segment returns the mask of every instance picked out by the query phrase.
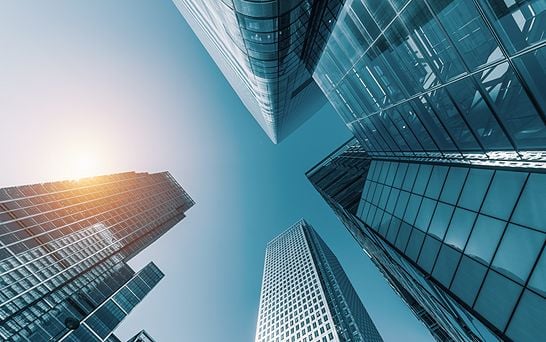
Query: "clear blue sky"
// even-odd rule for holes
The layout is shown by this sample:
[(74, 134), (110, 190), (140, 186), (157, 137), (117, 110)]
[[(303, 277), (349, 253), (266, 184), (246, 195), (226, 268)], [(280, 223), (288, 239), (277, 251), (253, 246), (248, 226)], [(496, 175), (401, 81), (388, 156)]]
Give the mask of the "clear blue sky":
[(125, 340), (143, 327), (160, 341), (253, 341), (258, 307), (265, 245), (272, 238), (300, 218), (305, 217), (322, 236), (339, 258), (383, 337), (388, 341), (426, 341), (432, 338), (394, 293), (305, 178), (304, 172), (351, 136), (329, 105), (280, 145), (273, 145), (241, 103), (174, 6), (169, 0), (32, 0), (2, 0), (0, 4), (0, 136), (4, 149), (0, 187), (124, 171), (170, 171), (197, 202), (183, 221), (131, 263), (136, 269), (153, 259), (167, 276), (118, 329), (118, 335)]

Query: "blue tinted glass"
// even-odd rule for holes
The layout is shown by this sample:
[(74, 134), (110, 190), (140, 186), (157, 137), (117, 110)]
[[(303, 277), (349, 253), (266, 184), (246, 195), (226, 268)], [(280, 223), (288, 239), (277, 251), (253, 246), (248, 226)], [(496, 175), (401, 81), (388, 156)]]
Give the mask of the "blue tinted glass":
[(478, 211), (481, 205), (486, 192), (493, 174), (493, 170), (484, 169), (472, 168), (469, 173), (459, 200), (459, 204), (458, 205), (471, 210)]
[(375, 189), (375, 191), (372, 200), (372, 204), (378, 205), (380, 197), (384, 189), (384, 185), (378, 183)]
[(407, 169), (406, 175), (402, 189), (410, 192), (413, 186), (419, 165), (417, 164), (409, 164), (408, 171)]
[(506, 227), (506, 222), (502, 221), (483, 215), (479, 215), (465, 250), (465, 254), (469, 255), (478, 259), (487, 264), (489, 264), (499, 242), (505, 227)]
[(447, 202), (451, 204), (456, 204), (458, 198), (468, 172), (468, 168), (454, 167), (450, 167), (449, 173), (440, 197), (441, 201)]
[(432, 217), (433, 212), (436, 202), (427, 198), (424, 198), (421, 204), (417, 218), (415, 222), (415, 227), (425, 232), (427, 231), (429, 223)]
[(397, 200), (400, 192), (398, 189), (394, 188), (393, 188), (389, 197), (386, 207), (386, 211), (390, 213), (393, 213), (395, 206)]
[(379, 233), (383, 236), (385, 237), (389, 227), (392, 219), (392, 215), (388, 214), (389, 213), (384, 213), (379, 229)]
[(546, 297), (546, 251), (543, 249), (542, 255), (540, 259), (535, 267), (530, 279), (528, 286), (541, 294)]
[(414, 194), (411, 194), (404, 216), (404, 221), (408, 222), (408, 223), (413, 225), (414, 221), (415, 221), (422, 197), (419, 196)]
[(395, 179), (393, 183), (393, 187), (400, 188), (404, 179), (408, 165), (407, 163), (399, 163), (399, 166), (397, 170)]
[(389, 168), (391, 163), (389, 162), (383, 162), (382, 165), (380, 175), (379, 173), (378, 183), (382, 183), (383, 184), (385, 183)]
[(396, 174), (399, 163), (390, 163), (390, 165), (389, 172), (388, 172), (385, 184), (391, 186), (394, 180), (394, 178)]
[(437, 0), (428, 2), (438, 15), (438, 18), (449, 34), (453, 42), (462, 56), (467, 65), (472, 69), (480, 65), (497, 60), (502, 57), (502, 55), (490, 31), (483, 21), (472, 0), (444, 1)]
[(421, 252), (419, 256), (418, 263), (425, 271), (430, 273), (434, 264), (437, 255), (441, 244), (438, 240), (430, 236), (426, 236)]
[(518, 202), (517, 208), (512, 217), (512, 221), (546, 232), (546, 174), (540, 174), (532, 173), (529, 177), (524, 190)]
[(433, 137), (434, 141), (441, 151), (456, 151), (457, 149), (453, 142), (448, 133), (444, 128), (442, 124), (437, 117), (429, 102), (427, 102), (425, 98), (421, 97), (422, 98), (415, 99), (409, 102), (417, 113), (419, 113), (419, 118), (422, 122), (424, 126), (428, 129), (429, 134)]
[(391, 191), (391, 188), (387, 186), (384, 186), (379, 202), (378, 206), (381, 208), (385, 208), (385, 207)]
[(493, 106), (498, 116), (503, 123), (505, 128), (510, 134), (518, 147), (522, 149), (527, 148), (543, 148), (546, 137), (546, 128), (535, 107), (532, 103), (515, 74), (513, 70), (508, 63), (503, 63), (481, 73), (481, 75), (475, 75), (476, 78), (480, 77), (479, 81)]
[(403, 252), (406, 248), (407, 243), (412, 229), (407, 223), (403, 222), (402, 221), (400, 228), (395, 244), (397, 248)]
[(519, 226), (513, 224), (509, 224), (492, 264), (495, 269), (517, 281), (525, 282), (535, 262), (544, 242), (545, 236), (544, 234)]
[(477, 87), (472, 78), (465, 78), (447, 86), (448, 91), (457, 104), (458, 108), (474, 131), (485, 148), (490, 150), (503, 149), (512, 149), (514, 148), (506, 136), (504, 130), (502, 130), (490, 107), (483, 97), (481, 92)]
[(448, 288), (455, 271), (461, 255), (461, 253), (450, 247), (444, 244), (443, 244), (440, 252), (434, 269), (433, 276), (441, 283)]
[(434, 199), (437, 199), (439, 195), (443, 185), (448, 169), (448, 167), (444, 166), (434, 166), (425, 195)]
[(507, 331), (507, 336), (516, 341), (543, 341), (546, 334), (546, 325), (544, 321), (546, 317), (546, 300), (530, 291), (526, 290), (523, 295), (514, 314)]
[(480, 0), (481, 7), (483, 8), (494, 26), (496, 32), (498, 33), (507, 49), (512, 53), (523, 49), (531, 45), (544, 41), (546, 34), (546, 26), (544, 18), (546, 15), (546, 7), (542, 1), (506, 1), (500, 2), (497, 0)]
[(485, 281), (476, 301), (474, 308), (496, 327), (503, 331), (515, 306), (518, 297), (522, 291), (522, 287), (518, 285), (514, 282), (499, 274), (491, 270), (487, 275)]
[(535, 50), (515, 59), (514, 60), (518, 69), (523, 76), (528, 86), (539, 103), (543, 112), (546, 112), (546, 92), (543, 91), (546, 89), (546, 47), (542, 47), (542, 48)]
[(394, 244), (396, 240), (398, 233), (401, 221), (398, 219), (394, 217), (393, 217), (386, 237), (388, 241)]
[(487, 269), (486, 267), (464, 255), (462, 259), (451, 286), (451, 290), (468, 305), (472, 306), (486, 273)]
[(406, 249), (405, 254), (413, 260), (416, 261), (422, 245), (423, 243), (424, 237), (424, 233), (416, 229), (413, 229), (407, 246)]
[(402, 218), (408, 202), (409, 197), (409, 193), (405, 191), (401, 191), (396, 205), (395, 212), (394, 214), (399, 218)]
[(448, 231), (446, 235), (445, 242), (460, 250), (463, 250), (473, 225), (476, 217), (476, 213), (463, 209), (457, 208), (454, 214), (449, 227)]
[(481, 211), (487, 214), (507, 221), (523, 186), (527, 173), (522, 172), (504, 171), (498, 171), (496, 172), (485, 200)]
[(429, 229), (428, 233), (438, 237), (438, 238), (443, 239), (452, 215), (454, 208), (453, 206), (442, 203), (438, 203), (432, 220)]
[(414, 186), (412, 192), (416, 193), (420, 195), (423, 195), (426, 187), (428, 183), (430, 175), (432, 170), (432, 166), (427, 164), (421, 164), (418, 172)]

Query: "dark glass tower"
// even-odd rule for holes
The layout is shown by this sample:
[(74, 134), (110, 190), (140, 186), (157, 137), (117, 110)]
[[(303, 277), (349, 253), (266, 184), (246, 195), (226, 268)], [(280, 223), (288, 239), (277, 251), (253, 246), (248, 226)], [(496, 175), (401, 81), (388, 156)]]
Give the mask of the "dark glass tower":
[(302, 219), (271, 241), (267, 245), (257, 328), (255, 342), (276, 341), (299, 341), (303, 342), (320, 341), (371, 341), (378, 342), (382, 340), (367, 312), (334, 254), (309, 224)]
[(526, 341), (540, 340), (544, 334), (546, 307), (546, 253), (543, 248), (546, 238), (546, 200), (543, 193), (546, 188), (546, 171), (540, 162), (505, 164), (483, 163), (476, 165), (426, 160), (418, 162), (397, 161), (369, 156), (356, 140), (351, 140), (307, 173), (309, 179), (333, 209), (391, 284), (438, 340), (495, 340), (499, 338)]
[(314, 81), (312, 75), (343, 2), (342, 0), (319, 1), (315, 0), (290, 0), (256, 1), (232, 0), (174, 0), (174, 2), (245, 105), (274, 143), (281, 141), (321, 107), (327, 101)]
[(0, 339), (17, 341), (44, 341), (60, 339), (72, 330), (84, 325), (83, 321), (91, 318), (96, 310), (107, 310), (114, 307), (107, 300), (123, 286), (129, 286), (148, 274), (148, 270), (160, 272), (152, 264), (135, 275), (126, 262), (166, 232), (184, 217), (186, 212), (194, 203), (188, 195), (167, 172), (154, 174), (140, 173), (125, 173), (79, 180), (39, 184), (0, 189)]

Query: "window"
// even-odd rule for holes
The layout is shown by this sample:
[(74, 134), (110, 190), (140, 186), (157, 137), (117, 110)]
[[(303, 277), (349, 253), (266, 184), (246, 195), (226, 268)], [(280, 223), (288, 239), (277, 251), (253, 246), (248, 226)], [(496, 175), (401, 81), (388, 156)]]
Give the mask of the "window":
[(507, 331), (507, 335), (515, 341), (539, 341), (544, 340), (544, 336), (546, 336), (546, 324), (543, 323), (546, 316), (546, 300), (530, 291), (526, 290), (523, 295), (515, 312)]
[(478, 259), (486, 264), (489, 264), (499, 242), (507, 222), (502, 221), (483, 215), (479, 215), (465, 250), (465, 254), (469, 255)]
[(439, 202), (434, 213), (429, 229), (428, 233), (437, 237), (440, 239), (443, 239), (452, 215), (454, 208), (453, 206), (442, 203)]
[(449, 171), (448, 176), (441, 195), (440, 199), (445, 202), (452, 204), (456, 204), (458, 198), (466, 177), (468, 170), (467, 168), (457, 167), (451, 167)]
[(456, 273), (451, 286), (451, 290), (463, 301), (471, 307), (473, 303), (487, 271), (487, 268), (476, 261), (464, 255)]
[(476, 217), (476, 213), (464, 209), (458, 208), (454, 212), (453, 218), (451, 222), (445, 239), (445, 243), (449, 244), (458, 249), (463, 250), (474, 223)]
[(501, 171), (497, 170), (495, 174), (489, 190), (482, 207), (482, 212), (487, 214), (507, 221), (523, 186), (527, 173), (510, 171)]
[(458, 205), (471, 210), (478, 211), (481, 205), (492, 177), (494, 171), (486, 169), (474, 168), (471, 169), (467, 178), (462, 192), (459, 200)]
[(529, 178), (513, 216), (512, 221), (546, 232), (546, 197), (544, 193), (546, 186), (546, 174), (542, 174), (532, 173)]

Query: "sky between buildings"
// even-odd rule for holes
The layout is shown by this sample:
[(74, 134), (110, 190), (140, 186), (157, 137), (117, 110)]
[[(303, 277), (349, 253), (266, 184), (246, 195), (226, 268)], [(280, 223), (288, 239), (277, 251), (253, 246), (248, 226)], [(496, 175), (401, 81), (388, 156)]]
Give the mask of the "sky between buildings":
[(312, 224), (338, 257), (385, 341), (421, 341), (432, 340), (428, 332), (394, 293), (307, 180), (304, 173), (351, 136), (331, 106), (326, 106), (299, 130), (279, 145), (273, 145), (241, 103), (170, 0), (1, 0), (0, 5), (0, 135), (3, 148), (0, 187), (127, 171), (170, 171), (197, 203), (183, 221), (130, 263), (137, 269), (153, 259), (167, 276), (118, 328), (118, 336), (126, 340), (143, 327), (159, 341), (252, 341), (254, 337), (266, 243), (303, 216)]

